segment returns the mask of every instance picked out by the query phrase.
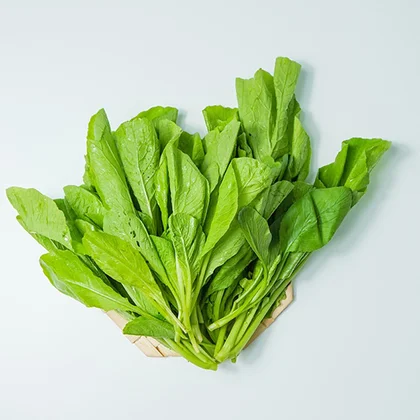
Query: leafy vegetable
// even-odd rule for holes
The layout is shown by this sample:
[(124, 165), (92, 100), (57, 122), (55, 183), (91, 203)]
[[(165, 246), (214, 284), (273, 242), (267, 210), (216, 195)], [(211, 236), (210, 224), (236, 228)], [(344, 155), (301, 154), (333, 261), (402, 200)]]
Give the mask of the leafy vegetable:
[(238, 107), (208, 106), (202, 111), (208, 131), (204, 137), (186, 132), (177, 124), (178, 110), (172, 107), (153, 107), (124, 122), (113, 133), (104, 110), (99, 111), (89, 121), (85, 171), (82, 186), (70, 185), (64, 188), (65, 197), (53, 200), (33, 189), (12, 187), (7, 190), (9, 200), (18, 213), (17, 220), (48, 252), (39, 260), (45, 275), (58, 290), (88, 306), (120, 312), (128, 321), (124, 334), (152, 336), (199, 367), (213, 370), (226, 359), (235, 360), (261, 323), (284, 298), (286, 289), (311, 254), (330, 242), (347, 214), (366, 192), (370, 181), (370, 174), (391, 143), (380, 139), (355, 138), (344, 141), (335, 161), (320, 168), (314, 182), (307, 180), (311, 165), (311, 143), (300, 118), (301, 110), (295, 92), (301, 66), (290, 59), (281, 57), (276, 60), (273, 76), (260, 68), (251, 79), (236, 79)]

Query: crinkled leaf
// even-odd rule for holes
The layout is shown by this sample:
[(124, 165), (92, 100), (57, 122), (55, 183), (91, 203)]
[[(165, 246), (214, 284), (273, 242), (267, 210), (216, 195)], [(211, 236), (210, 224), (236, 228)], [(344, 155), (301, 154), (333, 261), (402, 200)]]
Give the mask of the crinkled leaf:
[(207, 128), (209, 132), (217, 128), (222, 131), (226, 126), (229, 123), (233, 120), (238, 120), (238, 109), (234, 108), (224, 107), (220, 105), (216, 105), (214, 106), (208, 106), (203, 110), (203, 114)]

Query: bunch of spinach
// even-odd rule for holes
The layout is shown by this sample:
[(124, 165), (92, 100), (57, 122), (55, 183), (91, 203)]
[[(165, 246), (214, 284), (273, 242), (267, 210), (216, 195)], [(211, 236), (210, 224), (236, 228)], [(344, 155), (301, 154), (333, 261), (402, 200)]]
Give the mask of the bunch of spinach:
[(19, 214), (18, 221), (49, 252), (40, 258), (42, 270), (57, 289), (88, 306), (117, 311), (128, 320), (124, 332), (128, 334), (152, 336), (201, 368), (214, 369), (226, 359), (236, 359), (259, 325), (282, 300), (286, 288), (312, 252), (328, 243), (348, 212), (366, 192), (370, 173), (390, 144), (385, 140), (355, 138), (345, 141), (334, 162), (319, 169), (314, 184), (307, 183), (311, 157), (310, 140), (300, 120), (300, 106), (294, 94), (301, 66), (297, 63), (281, 57), (276, 60), (274, 75), (259, 69), (251, 80), (236, 79), (238, 108), (208, 106), (203, 113), (208, 132), (203, 139), (197, 134), (189, 134), (177, 125), (178, 110), (171, 107), (155, 107), (141, 113), (112, 131), (105, 112), (101, 110), (90, 119), (87, 137), (86, 168), (82, 185), (64, 187), (64, 198), (52, 200), (36, 190), (13, 187), (7, 190), (8, 198)]

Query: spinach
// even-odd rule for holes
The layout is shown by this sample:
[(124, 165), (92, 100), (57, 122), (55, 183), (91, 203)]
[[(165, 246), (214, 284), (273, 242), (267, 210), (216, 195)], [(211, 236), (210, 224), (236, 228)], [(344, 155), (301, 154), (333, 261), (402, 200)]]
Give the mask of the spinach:
[(236, 79), (238, 107), (208, 106), (202, 111), (208, 132), (203, 136), (186, 132), (177, 124), (178, 110), (172, 107), (153, 107), (124, 122), (113, 133), (104, 109), (99, 111), (89, 121), (83, 185), (64, 187), (64, 198), (51, 199), (34, 189), (12, 187), (7, 190), (8, 199), (18, 213), (17, 220), (48, 252), (39, 259), (45, 275), (58, 290), (89, 307), (119, 311), (128, 321), (123, 333), (153, 337), (199, 367), (213, 370), (226, 359), (235, 360), (261, 323), (283, 299), (287, 288), (311, 254), (330, 242), (349, 211), (367, 191), (371, 172), (390, 146), (390, 142), (380, 139), (353, 138), (345, 141), (334, 162), (320, 168), (314, 181), (308, 180), (312, 154), (309, 136), (301, 120), (301, 108), (295, 93), (301, 66), (290, 59), (281, 57), (276, 60), (273, 76), (260, 68), (251, 79)]

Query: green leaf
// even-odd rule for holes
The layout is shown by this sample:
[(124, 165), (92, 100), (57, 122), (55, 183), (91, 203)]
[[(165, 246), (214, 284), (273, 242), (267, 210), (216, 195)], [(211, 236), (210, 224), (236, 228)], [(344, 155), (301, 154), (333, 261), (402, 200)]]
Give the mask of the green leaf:
[(238, 189), (235, 172), (231, 164), (230, 165), (219, 187), (212, 196), (210, 204), (209, 213), (207, 217), (204, 229), (207, 235), (207, 239), (203, 251), (203, 255), (210, 251), (223, 235), (226, 233), (237, 213), (238, 207)]
[(101, 269), (107, 274), (122, 284), (133, 287), (142, 292), (155, 307), (165, 315), (171, 312), (156, 281), (146, 262), (140, 253), (129, 243), (115, 236), (102, 232), (90, 232), (85, 235), (83, 239), (83, 243), (88, 253), (98, 264)]
[(254, 257), (253, 253), (247, 244), (242, 246), (238, 252), (223, 264), (210, 282), (206, 295), (208, 296), (220, 290), (226, 289), (232, 285), (239, 278), (237, 277), (243, 278), (243, 272), (255, 257)]
[(12, 206), (16, 209), (25, 228), (30, 234), (37, 234), (59, 243), (68, 249), (72, 249), (72, 240), (70, 232), (64, 213), (58, 208), (56, 203), (51, 199), (32, 188), (28, 189), (17, 187), (11, 187), (7, 189), (7, 196)]
[(166, 119), (162, 119), (157, 123), (156, 128), (157, 133), (161, 147), (162, 152), (167, 146), (172, 145), (176, 146), (178, 141), (180, 138), (182, 133), (182, 129), (178, 125), (171, 121)]
[(311, 252), (316, 250), (328, 243), (338, 228), (351, 207), (352, 199), (352, 195), (351, 190), (345, 187), (333, 187), (335, 188), (316, 189), (305, 195), (289, 208), (281, 223), (280, 230), (281, 249), (288, 252), (300, 251), (301, 252)]
[(271, 185), (271, 170), (269, 166), (254, 159), (243, 157), (245, 158), (237, 158), (232, 160), (232, 165), (235, 172), (238, 189), (238, 208), (240, 209), (248, 205), (263, 191)]
[(245, 207), (238, 213), (238, 221), (244, 235), (248, 243), (254, 252), (268, 271), (270, 264), (270, 245), (272, 240), (272, 236), (267, 221), (254, 209), (250, 207)]
[(171, 214), (170, 201), (169, 179), (167, 159), (166, 160), (166, 156), (161, 162), (156, 172), (154, 181), (155, 185), (155, 195), (160, 211), (161, 215), (161, 219), (164, 230), (167, 228), (168, 220), (169, 215)]
[(117, 310), (130, 311), (140, 313), (139, 309), (129, 303), (128, 300), (117, 293), (100, 278), (95, 275), (76, 255), (69, 251), (54, 251), (56, 252), (41, 256), (40, 263), (45, 275), (49, 278), (50, 282), (61, 292), (79, 301), (89, 307), (96, 307), (106, 311), (113, 310)]
[(158, 254), (159, 258), (162, 263), (167, 275), (167, 281), (162, 280), (168, 287), (171, 291), (175, 297), (179, 299), (180, 294), (177, 273), (176, 260), (175, 255), (175, 251), (171, 241), (165, 238), (151, 235), (151, 238), (154, 245)]
[(64, 188), (65, 197), (70, 206), (78, 218), (86, 221), (95, 223), (97, 226), (102, 227), (105, 210), (102, 203), (97, 196), (85, 188), (79, 186), (69, 185)]
[(125, 214), (125, 213), (109, 211), (105, 216), (104, 221), (104, 232), (116, 236), (130, 244), (139, 251), (146, 260), (154, 272), (158, 274), (159, 277), (165, 284), (166, 280), (166, 272), (164, 267), (155, 248), (154, 244), (147, 230), (141, 220), (133, 214)]
[(138, 114), (133, 120), (140, 118), (146, 118), (150, 121), (156, 126), (158, 126), (161, 120), (168, 120), (176, 123), (178, 115), (178, 109), (171, 107), (156, 106), (149, 109)]
[(117, 209), (123, 211), (132, 212), (134, 209), (127, 183), (113, 135), (111, 131), (107, 117), (104, 110), (101, 110), (91, 118), (89, 125), (87, 140), (87, 155), (90, 169), (89, 173), (92, 178), (92, 181), (104, 205), (108, 209)]
[(204, 150), (202, 141), (200, 136), (198, 133), (190, 134), (184, 131), (181, 135), (178, 142), (178, 148), (183, 152), (189, 156), (198, 168), (202, 163), (204, 158)]
[(226, 170), (230, 162), (236, 146), (236, 141), (241, 123), (233, 119), (221, 132), (217, 128), (206, 136), (204, 140), (205, 156), (200, 169), (204, 176), (208, 179), (210, 186), (210, 192), (212, 192), (223, 177)]
[(240, 78), (236, 79), (236, 88), (240, 118), (247, 136), (248, 143), (256, 159), (260, 160), (267, 156), (271, 156), (272, 152), (271, 138), (273, 133), (275, 123), (276, 111), (276, 101), (272, 75), (261, 69), (255, 73), (254, 78), (246, 80)]
[(225, 107), (218, 105), (213, 106), (208, 106), (202, 111), (208, 131), (212, 131), (217, 128), (222, 131), (226, 126), (229, 123), (233, 120), (238, 120), (239, 117), (237, 108), (231, 108)]
[(182, 271), (184, 274), (177, 280), (181, 281), (187, 277), (192, 282), (198, 272), (199, 264), (201, 260), (201, 253), (203, 245), (203, 233), (199, 221), (195, 218), (187, 214), (180, 214), (182, 213), (172, 215), (169, 220), (169, 237), (171, 240), (175, 251), (177, 266), (182, 266)]
[(298, 117), (295, 117), (293, 121), (293, 132), (289, 146), (289, 161), (286, 175), (289, 180), (299, 180), (304, 181), (309, 173), (309, 169), (311, 156), (311, 149), (309, 136), (304, 129)]
[(142, 317), (138, 317), (126, 324), (123, 330), (124, 334), (149, 337), (175, 339), (175, 332), (173, 326), (167, 322), (156, 319), (149, 319)]
[(245, 133), (241, 133), (238, 137), (237, 139), (238, 149), (238, 157), (248, 157), (252, 158), (253, 156), (252, 150), (249, 146), (246, 135)]
[(135, 120), (129, 121), (122, 124), (117, 130), (115, 134), (118, 149), (127, 178), (130, 185), (139, 204), (141, 211), (148, 215), (153, 222), (153, 227), (156, 214), (155, 187), (154, 178), (159, 165), (160, 153), (160, 145), (154, 128), (151, 122), (144, 118), (136, 118)]
[(200, 221), (204, 220), (207, 211), (209, 200), (209, 188), (207, 180), (203, 176), (193, 162), (189, 156), (172, 146), (167, 152), (168, 168), (170, 187), (170, 191), (173, 214), (181, 213), (190, 215), (196, 218)]
[(342, 149), (337, 156), (335, 162), (320, 168), (315, 182), (315, 186), (320, 187), (326, 187), (345, 186), (349, 188), (353, 191), (353, 206), (363, 196), (370, 181), (370, 173), (384, 154), (391, 146), (391, 142), (380, 139), (373, 139), (353, 138), (342, 143)]
[(277, 57), (274, 72), (274, 86), (276, 102), (276, 119), (274, 132), (272, 138), (272, 148), (276, 148), (276, 143), (280, 141), (285, 137), (288, 124), (288, 113), (289, 105), (293, 98), (301, 68), (299, 64), (285, 57)]
[(264, 218), (268, 220), (275, 211), (279, 206), (291, 192), (294, 188), (293, 184), (287, 181), (278, 181), (269, 187), (268, 194), (267, 196), (263, 213)]

